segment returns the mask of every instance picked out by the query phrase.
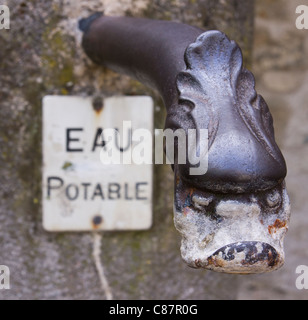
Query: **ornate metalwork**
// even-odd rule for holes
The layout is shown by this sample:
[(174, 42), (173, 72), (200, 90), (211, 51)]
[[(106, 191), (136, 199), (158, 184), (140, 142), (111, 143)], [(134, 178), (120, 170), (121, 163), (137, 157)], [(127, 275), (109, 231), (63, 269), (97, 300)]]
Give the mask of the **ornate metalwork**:
[(196, 268), (200, 267), (221, 272), (238, 273), (260, 273), (275, 270), (283, 265), (284, 260), (283, 239), (288, 227), (290, 212), (290, 206), (284, 180), (286, 173), (286, 164), (274, 138), (273, 120), (267, 105), (262, 97), (256, 93), (254, 75), (243, 67), (241, 50), (234, 41), (230, 41), (226, 35), (218, 31), (204, 31), (187, 25), (171, 22), (123, 17), (106, 17), (98, 14), (82, 21), (80, 25), (84, 32), (83, 47), (92, 60), (133, 77), (159, 91), (167, 108), (166, 129), (208, 129), (208, 171), (202, 175), (190, 175), (189, 170), (190, 164), (174, 164), (175, 187), (174, 219), (176, 228), (182, 235), (181, 253), (183, 258), (189, 266)]

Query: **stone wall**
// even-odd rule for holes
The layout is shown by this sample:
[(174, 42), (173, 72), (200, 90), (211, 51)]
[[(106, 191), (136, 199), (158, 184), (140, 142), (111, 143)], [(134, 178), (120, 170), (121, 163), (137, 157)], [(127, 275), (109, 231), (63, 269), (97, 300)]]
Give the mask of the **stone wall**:
[(173, 196), (173, 178), (170, 166), (159, 166), (155, 167), (154, 202), (153, 210), (154, 222), (152, 229), (144, 232), (75, 233), (48, 233), (42, 227), (41, 196), (41, 169), (42, 165), (41, 150), (41, 106), (43, 96), (52, 94), (88, 96), (122, 94), (128, 95), (149, 94), (155, 98), (155, 126), (163, 129), (164, 113), (161, 101), (156, 94), (137, 82), (92, 64), (80, 48), (81, 33), (77, 27), (79, 19), (97, 11), (103, 11), (107, 14), (128, 15), (179, 21), (202, 27), (222, 30), (242, 46), (247, 66), (251, 64), (251, 57), (253, 22), (253, 1), (194, 0), (115, 0), (54, 0), (38, 1), (9, 0), (1, 2), (11, 8), (11, 30), (0, 30), (0, 84), (0, 163), (0, 264), (7, 265), (11, 272), (11, 290), (0, 290), (0, 299), (202, 299), (236, 299), (241, 277), (190, 269), (182, 262), (179, 251), (180, 237), (174, 228), (172, 212)]
[[(297, 30), (295, 26), (295, 7), (300, 4), (308, 4), (308, 0), (256, 0), (254, 54), (251, 57), (253, 1), (195, 0), (92, 0), (55, 0), (37, 1), (10, 0), (0, 2), (11, 7), (11, 31), (0, 30), (0, 98), (0, 263), (9, 266), (11, 271), (11, 290), (0, 291), (0, 299), (264, 299), (308, 299), (308, 293), (295, 288), (296, 266), (308, 264), (307, 205), (306, 186), (308, 175), (308, 110), (307, 105), (308, 67), (307, 63), (308, 43), (307, 30)], [(238, 276), (188, 269), (181, 260), (179, 250), (180, 238), (173, 225), (172, 210), (173, 177), (169, 167), (159, 166), (155, 168), (154, 221), (153, 229), (145, 232), (73, 233), (48, 233), (42, 229), (41, 192), (41, 99), (46, 94), (80, 95), (149, 94), (155, 98), (155, 126), (161, 129), (164, 119), (163, 105), (157, 95), (137, 82), (92, 64), (83, 53), (80, 47), (81, 33), (77, 27), (78, 19), (98, 10), (104, 10), (105, 14), (128, 15), (180, 21), (201, 27), (220, 29), (240, 43), (244, 53), (246, 66), (252, 68), (256, 78), (258, 92), (263, 95), (273, 113), (277, 140), (286, 158), (288, 166), (287, 185), (292, 205), (292, 215), (290, 229), (286, 237), (286, 265), (280, 270), (267, 275)]]
[(300, 275), (295, 273), (296, 267), (300, 265), (308, 265), (308, 251), (307, 247), (308, 239), (308, 213), (307, 190), (306, 186), (308, 179), (308, 67), (307, 61), (308, 51), (308, 30), (297, 30), (295, 23), (298, 16), (295, 12), (297, 5), (308, 5), (308, 0), (256, 0), (255, 36), (254, 40), (253, 71), (256, 77), (257, 89), (267, 102), (274, 118), (274, 124), (277, 141), (286, 159), (288, 168), (287, 187), (291, 202), (292, 213), (290, 227), (285, 239), (286, 261), (284, 268), (271, 274), (251, 276), (240, 283), (238, 294), (239, 299), (308, 299), (308, 290), (298, 290), (295, 285), (296, 278)]

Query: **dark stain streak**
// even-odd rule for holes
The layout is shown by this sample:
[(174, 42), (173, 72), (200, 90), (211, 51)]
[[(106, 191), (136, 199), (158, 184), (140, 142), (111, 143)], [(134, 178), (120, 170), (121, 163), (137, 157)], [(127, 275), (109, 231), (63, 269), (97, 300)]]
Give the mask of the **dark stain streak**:
[(217, 266), (218, 264), (217, 260), (229, 262), (235, 260), (237, 254), (244, 252), (245, 258), (240, 261), (243, 266), (248, 265), (253, 265), (257, 263), (263, 262), (267, 263), (270, 268), (276, 266), (279, 261), (280, 257), (276, 250), (273, 247), (266, 243), (257, 242), (253, 241), (246, 241), (239, 243), (235, 243), (225, 246), (218, 250), (208, 259), (208, 263)]
[(103, 99), (101, 97), (97, 96), (93, 98), (92, 103), (93, 108), (97, 115), (99, 115), (103, 109), (104, 104), (103, 103)]

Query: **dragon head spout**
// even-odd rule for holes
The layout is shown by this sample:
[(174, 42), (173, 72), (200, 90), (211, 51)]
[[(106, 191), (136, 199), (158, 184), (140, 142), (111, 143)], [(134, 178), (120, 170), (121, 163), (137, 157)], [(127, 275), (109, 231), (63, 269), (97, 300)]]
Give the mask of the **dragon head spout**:
[(169, 108), (166, 126), (173, 129), (181, 128), (185, 129), (208, 129), (208, 148), (207, 152), (208, 166), (207, 172), (201, 175), (191, 175), (189, 163), (184, 164), (174, 163), (175, 179), (175, 197), (174, 214), (175, 226), (183, 236), (181, 250), (183, 259), (192, 267), (200, 267), (222, 272), (239, 273), (258, 273), (274, 270), (283, 265), (284, 260), (283, 239), (288, 227), (290, 212), (289, 201), (285, 186), (286, 164), (274, 138), (273, 120), (264, 99), (256, 93), (254, 76), (243, 67), (241, 50), (234, 41), (230, 41), (225, 34), (218, 31), (208, 31), (199, 36), (196, 41), (188, 47), (185, 53), (186, 70), (180, 73), (177, 78), (179, 97), (178, 105)]
[(204, 268), (220, 272), (235, 273), (261, 273), (275, 270), (282, 266), (284, 261), (283, 239), (288, 228), (290, 213), (290, 204), (284, 183), (266, 191), (237, 194), (220, 194), (194, 188), (188, 185), (176, 174), (177, 181), (175, 189), (174, 221), (177, 229), (182, 235), (181, 253), (184, 260), (188, 265), (194, 268)]

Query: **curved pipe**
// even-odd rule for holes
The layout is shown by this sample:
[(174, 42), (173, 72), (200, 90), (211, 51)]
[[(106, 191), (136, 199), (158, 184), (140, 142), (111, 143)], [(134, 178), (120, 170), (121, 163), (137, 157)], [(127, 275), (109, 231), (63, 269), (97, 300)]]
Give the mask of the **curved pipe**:
[[(96, 14), (80, 21), (80, 28), (84, 31), (83, 44), (85, 51), (93, 61), (130, 76), (159, 91), (164, 101), (167, 111), (166, 127), (173, 130), (184, 129), (186, 133), (191, 129), (196, 129), (200, 138), (202, 129), (208, 130), (208, 169), (206, 173), (193, 176), (190, 171), (190, 163), (181, 164), (177, 162), (177, 154), (174, 165), (175, 179), (175, 197), (174, 210), (176, 227), (183, 236), (181, 251), (183, 259), (192, 267), (200, 267), (222, 272), (241, 273), (257, 273), (275, 270), (283, 264), (284, 256), (282, 241), (287, 229), (290, 213), (289, 201), (285, 186), (286, 166), (284, 159), (275, 141), (272, 118), (264, 99), (256, 93), (254, 77), (243, 65), (241, 50), (235, 42), (228, 39), (226, 35), (218, 31), (204, 31), (181, 23), (124, 17), (108, 17), (101, 14)], [(186, 150), (190, 146), (186, 139)]]
[(126, 74), (151, 87), (157, 90), (161, 95), (167, 108), (177, 101), (178, 94), (175, 84), (177, 75), (185, 69), (184, 54), (186, 49), (203, 31), (194, 27), (179, 23), (146, 19), (140, 18), (100, 16), (96, 13), (94, 22), (92, 17), (88, 18), (92, 22), (89, 26), (89, 20), (84, 20), (80, 22), (81, 26), (85, 32), (83, 39), (83, 48), (90, 58), (95, 62), (106, 66), (119, 73)]
[[(84, 31), (83, 46), (89, 57), (98, 64), (102, 64), (120, 73), (126, 74), (158, 90), (164, 101), (168, 114), (165, 127), (173, 129), (204, 128), (209, 129), (209, 166), (206, 175), (193, 177), (189, 173), (190, 165), (178, 165), (183, 178), (193, 185), (217, 192), (240, 192), (256, 190), (266, 190), (282, 182), (286, 174), (285, 162), (274, 140), (271, 116), (264, 100), (255, 92), (253, 75), (242, 67), (242, 56), (240, 48), (219, 31), (209, 31), (204, 33), (200, 29), (179, 23), (127, 17), (112, 17), (96, 15), (80, 22)], [(226, 162), (225, 154), (229, 154), (229, 158)]]

